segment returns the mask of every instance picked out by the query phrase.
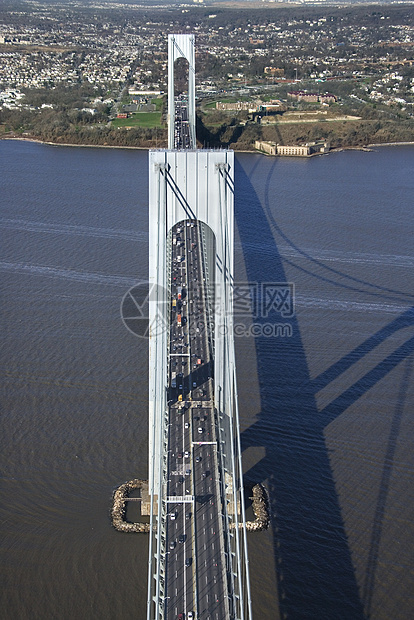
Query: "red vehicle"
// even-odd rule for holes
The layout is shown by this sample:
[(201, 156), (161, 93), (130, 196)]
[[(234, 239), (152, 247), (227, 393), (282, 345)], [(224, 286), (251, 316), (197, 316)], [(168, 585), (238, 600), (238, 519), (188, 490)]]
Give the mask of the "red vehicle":
[(180, 328), (181, 326), (181, 314), (178, 314), (177, 317), (177, 324)]

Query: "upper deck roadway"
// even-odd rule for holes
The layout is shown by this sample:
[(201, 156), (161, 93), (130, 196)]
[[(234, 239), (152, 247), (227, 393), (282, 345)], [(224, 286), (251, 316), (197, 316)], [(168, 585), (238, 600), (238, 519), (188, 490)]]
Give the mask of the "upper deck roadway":
[(174, 134), (174, 148), (178, 150), (181, 149), (187, 149), (191, 147), (190, 129), (188, 115), (188, 106), (185, 98), (176, 98), (175, 105)]
[(189, 612), (201, 619), (221, 620), (228, 617), (229, 600), (223, 544), (223, 519), (221, 511), (222, 499), (220, 493), (221, 483), (218, 472), (216, 420), (213, 404), (212, 343), (207, 324), (205, 301), (205, 279), (200, 229), (199, 223), (195, 220), (178, 224), (172, 229), (171, 302), (169, 350), (169, 373), (170, 379), (169, 400), (168, 507), (166, 578), (166, 618), (190, 617)]

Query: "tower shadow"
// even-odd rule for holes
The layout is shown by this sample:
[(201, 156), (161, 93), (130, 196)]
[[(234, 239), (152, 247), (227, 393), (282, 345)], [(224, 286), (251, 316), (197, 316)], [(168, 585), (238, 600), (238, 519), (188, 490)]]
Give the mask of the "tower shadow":
[[(256, 420), (242, 435), (242, 449), (252, 446), (264, 447), (264, 457), (244, 475), (246, 485), (266, 480), (270, 499), (274, 559), (277, 578), (280, 616), (285, 619), (362, 620), (366, 617), (357, 584), (324, 436), (325, 427), (393, 368), (413, 352), (414, 340), (409, 340), (324, 410), (318, 411), (315, 396), (318, 386), (338, 376), (396, 329), (413, 323), (414, 315), (412, 310), (380, 332), (315, 380), (311, 381), (297, 319), (293, 316), (282, 320), (291, 326), (291, 337), (274, 339), (259, 335), (255, 337), (261, 408)], [(235, 160), (236, 187), (235, 212), (249, 283), (287, 282), (283, 264), (264, 209), (241, 165)], [(281, 322), (280, 315), (271, 317), (258, 317), (254, 323)], [(259, 257), (251, 250), (251, 246), (267, 248)], [(377, 558), (369, 557), (372, 571)]]

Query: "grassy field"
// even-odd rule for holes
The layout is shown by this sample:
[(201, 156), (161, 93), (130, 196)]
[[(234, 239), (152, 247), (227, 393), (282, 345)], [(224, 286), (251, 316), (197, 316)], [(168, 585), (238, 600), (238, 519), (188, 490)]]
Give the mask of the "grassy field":
[(134, 114), (130, 117), (126, 119), (116, 119), (112, 121), (112, 127), (116, 128), (129, 127), (152, 128), (162, 127), (161, 120), (161, 112), (139, 112)]
[(162, 110), (164, 99), (165, 98), (159, 98), (155, 99), (152, 99), (150, 103), (155, 104), (157, 112), (161, 112)]

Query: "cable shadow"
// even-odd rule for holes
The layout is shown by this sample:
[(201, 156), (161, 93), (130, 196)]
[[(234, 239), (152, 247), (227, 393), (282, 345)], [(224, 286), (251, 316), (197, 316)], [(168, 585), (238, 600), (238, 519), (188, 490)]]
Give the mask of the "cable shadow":
[(389, 434), (387, 450), (384, 456), (384, 461), (382, 473), (373, 524), (373, 529), (371, 535), (370, 546), (366, 573), (362, 591), (362, 596), (367, 613), (367, 617), (371, 618), (372, 601), (378, 562), (379, 550), (382, 536), (385, 508), (387, 504), (389, 486), (393, 469), (394, 457), (397, 445), (404, 409), (406, 403), (409, 387), (409, 383), (413, 368), (413, 356), (411, 355), (406, 361), (403, 376), (401, 382), (395, 410)]
[[(296, 317), (284, 321), (290, 324), (292, 337), (275, 339), (256, 336), (255, 341), (260, 387), (261, 411), (256, 422), (242, 434), (243, 449), (250, 446), (265, 447), (265, 457), (245, 474), (246, 484), (267, 480), (270, 496), (274, 542), (273, 549), (277, 576), (280, 614), (284, 618), (316, 618), (357, 620), (364, 618), (363, 604), (357, 586), (324, 437), (324, 428), (399, 364), (411, 356), (414, 350), (414, 338), (409, 338), (321, 411), (316, 408), (315, 394), (397, 331), (414, 324), (414, 309), (410, 308), (311, 381)], [(236, 159), (236, 216), (249, 283), (287, 282), (282, 261), (273, 234), (275, 223), (268, 213), (268, 201), (263, 207), (245, 172)], [(362, 594), (363, 601), (369, 614), (378, 557), (379, 543), (395, 448), (411, 367), (410, 363), (406, 369), (391, 430), (371, 541), (367, 572)], [(251, 249), (262, 246), (273, 250), (259, 256)], [(269, 323), (269, 316), (255, 319), (255, 323)], [(280, 314), (271, 319), (280, 324)], [(381, 298), (387, 298), (385, 288)], [(351, 287), (332, 282), (338, 286)]]
[[(357, 292), (363, 292), (367, 295), (398, 302), (411, 303), (414, 296), (406, 291), (400, 291), (375, 284), (352, 276), (344, 272), (329, 266), (322, 261), (315, 258), (295, 244), (284, 232), (278, 225), (271, 211), (268, 198), (269, 196), (269, 188), (272, 176), (276, 163), (275, 163), (267, 177), (266, 186), (264, 210), (272, 229), (291, 247), (300, 255), (307, 259), (312, 266), (330, 274), (330, 277), (319, 274), (301, 266), (286, 257), (283, 257), (283, 262), (305, 273), (328, 283), (334, 286)], [(331, 278), (337, 277), (344, 281), (338, 281)]]
[[(246, 484), (266, 480), (271, 501), (274, 558), (278, 582), (279, 609), (282, 618), (300, 618), (360, 620), (364, 617), (323, 433), (324, 425), (318, 413), (297, 320), (293, 317), (284, 321), (291, 324), (292, 337), (275, 339), (258, 336), (255, 341), (260, 387), (261, 411), (256, 422), (242, 434), (242, 447), (260, 446), (265, 448), (265, 456), (257, 465), (245, 474)], [(286, 282), (282, 261), (262, 206), (245, 172), (236, 159), (236, 217), (249, 282)], [(249, 244), (260, 248), (261, 244), (274, 250), (259, 257), (249, 252)], [(280, 321), (280, 316), (268, 317), (254, 322)], [(253, 217), (256, 225), (250, 226)]]
[(313, 379), (311, 384), (315, 392), (319, 391), (344, 372), (359, 360), (366, 355), (387, 338), (399, 330), (414, 325), (414, 306), (405, 312), (390, 323), (371, 336), (352, 351), (343, 357), (321, 374)]
[(358, 380), (349, 388), (342, 393), (326, 407), (319, 412), (319, 416), (325, 417), (325, 426), (335, 419), (377, 383), (390, 372), (399, 364), (414, 352), (414, 336), (413, 336), (385, 358)]

